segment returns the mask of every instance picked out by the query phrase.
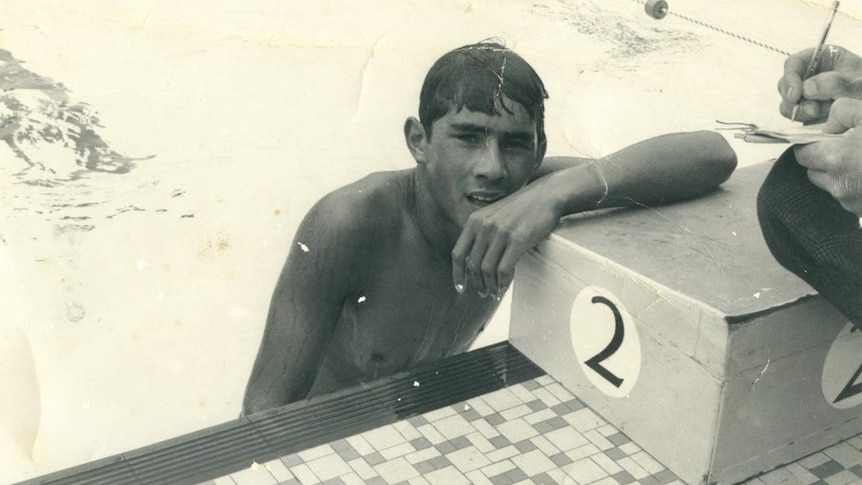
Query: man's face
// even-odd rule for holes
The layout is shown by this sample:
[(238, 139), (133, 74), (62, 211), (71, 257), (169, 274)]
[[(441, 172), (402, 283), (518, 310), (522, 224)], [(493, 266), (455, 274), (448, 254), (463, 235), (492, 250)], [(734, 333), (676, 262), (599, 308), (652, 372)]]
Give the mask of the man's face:
[(429, 175), (430, 189), (437, 203), (452, 222), (463, 228), (473, 212), (502, 198), (523, 187), (531, 178), (540, 161), (536, 123), (530, 119), (527, 111), (523, 106), (504, 97), (503, 101), (508, 110), (498, 107), (499, 115), (489, 115), (464, 108), (457, 112), (453, 109), (433, 123), (431, 136), (426, 149), (426, 169)]

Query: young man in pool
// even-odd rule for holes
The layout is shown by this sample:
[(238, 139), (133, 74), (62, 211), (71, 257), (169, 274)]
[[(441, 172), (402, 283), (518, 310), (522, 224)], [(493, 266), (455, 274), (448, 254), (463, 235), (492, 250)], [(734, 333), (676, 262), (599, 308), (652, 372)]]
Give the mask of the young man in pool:
[(482, 43), (453, 50), (437, 61), (427, 75), (420, 94), (419, 119), (409, 117), (404, 126), (405, 140), (417, 166), (408, 170), (375, 173), (325, 196), (310, 210), (299, 229), (274, 293), (262, 342), (245, 394), (244, 415), (358, 384), (466, 350), (491, 317), (512, 280), (518, 259), (548, 235), (564, 215), (606, 207), (654, 204), (695, 197), (713, 189), (728, 178), (736, 166), (736, 154), (719, 134), (704, 132), (667, 135), (641, 142), (600, 160), (557, 158), (545, 160), (544, 104), (547, 94), (539, 76), (520, 56), (498, 44)]

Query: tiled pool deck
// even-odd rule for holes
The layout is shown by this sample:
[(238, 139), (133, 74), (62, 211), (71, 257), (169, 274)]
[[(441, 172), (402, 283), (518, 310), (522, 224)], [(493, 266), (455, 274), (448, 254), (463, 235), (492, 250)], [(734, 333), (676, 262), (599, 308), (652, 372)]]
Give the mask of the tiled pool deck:
[[(375, 485), (412, 484), (452, 485), (463, 484), (571, 484), (575, 485), (682, 484), (681, 480), (617, 429), (597, 415), (550, 376), (537, 378), (392, 424), (267, 462), (203, 483), (207, 485), (348, 485), (365, 483)], [(862, 435), (745, 482), (758, 485), (801, 484), (835, 485), (862, 484)]]
[[(195, 485), (270, 485), (431, 484), (435, 485), (484, 484), (659, 485), (684, 483), (677, 476), (506, 342), (452, 357), (358, 387), (274, 409), (24, 482), (28, 485)], [(758, 485), (799, 484), (837, 485), (862, 484), (862, 434), (746, 482)]]

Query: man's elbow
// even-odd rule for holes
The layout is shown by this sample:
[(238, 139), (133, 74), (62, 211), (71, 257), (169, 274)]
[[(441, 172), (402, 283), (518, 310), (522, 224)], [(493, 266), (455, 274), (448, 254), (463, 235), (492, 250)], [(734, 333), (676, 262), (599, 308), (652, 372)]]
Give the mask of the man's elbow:
[(250, 388), (244, 397), (241, 414), (240, 416), (246, 416), (284, 406), (291, 403), (303, 400), (307, 397), (309, 391), (310, 385), (304, 382), (304, 385), (294, 388), (288, 387), (280, 388), (276, 394), (271, 391), (265, 392), (258, 388)]
[(243, 403), (241, 412), (240, 417), (243, 417), (255, 414), (261, 411), (268, 409), (264, 403), (250, 395), (246, 393)]
[(243, 405), (240, 417), (249, 416), (261, 412), (281, 407), (294, 401), (299, 399), (292, 400), (290, 399), (276, 401), (268, 400), (254, 400), (246, 399), (243, 404)]
[(247, 416), (278, 407), (286, 403), (284, 398), (273, 394), (271, 389), (267, 393), (260, 382), (250, 382), (246, 390), (243, 400), (241, 414), (240, 416)]
[(724, 137), (720, 134), (710, 131), (701, 131), (694, 134), (699, 138), (700, 155), (697, 159), (703, 176), (702, 181), (708, 190), (713, 189), (728, 180), (736, 168), (738, 162), (736, 153)]
[(679, 139), (679, 145), (678, 160), (683, 164), (680, 168), (686, 189), (683, 198), (692, 198), (701, 196), (714, 190), (720, 185), (729, 179), (737, 165), (737, 157), (735, 152), (724, 137), (716, 132), (704, 130), (684, 133)]

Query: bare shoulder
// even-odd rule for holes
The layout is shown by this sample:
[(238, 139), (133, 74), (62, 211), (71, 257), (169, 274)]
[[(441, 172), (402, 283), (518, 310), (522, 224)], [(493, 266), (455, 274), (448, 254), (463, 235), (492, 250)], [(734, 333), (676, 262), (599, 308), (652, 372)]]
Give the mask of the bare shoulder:
[(411, 170), (404, 171), (376, 172), (348, 185), (332, 191), (315, 204), (306, 216), (299, 233), (310, 231), (339, 238), (350, 238), (354, 246), (358, 243), (381, 236), (381, 232), (391, 231), (400, 226), (406, 206), (405, 189), (411, 175)]

